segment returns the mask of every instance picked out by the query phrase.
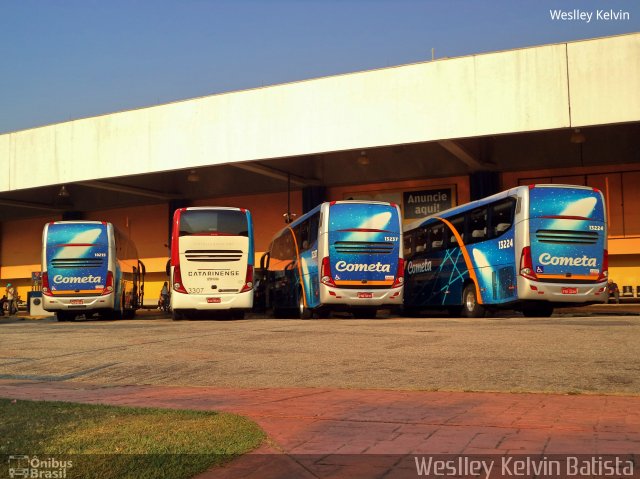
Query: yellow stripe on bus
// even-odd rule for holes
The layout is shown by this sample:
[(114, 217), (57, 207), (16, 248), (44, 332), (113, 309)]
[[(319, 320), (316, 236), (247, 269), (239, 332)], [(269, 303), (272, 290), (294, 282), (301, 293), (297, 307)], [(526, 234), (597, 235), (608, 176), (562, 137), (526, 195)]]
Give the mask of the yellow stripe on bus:
[(362, 280), (334, 280), (336, 285), (358, 285), (364, 288), (368, 286), (381, 286), (392, 285), (394, 281), (381, 281), (383, 280), (375, 281), (366, 281), (364, 284)]
[(599, 278), (597, 274), (589, 275), (575, 275), (567, 276), (563, 274), (562, 275), (552, 274), (542, 274), (538, 273), (537, 276), (540, 279), (563, 279), (568, 281), (575, 280), (591, 280)]
[(83, 290), (77, 290), (67, 292), (67, 291), (62, 292), (56, 291), (52, 291), (53, 296), (71, 296), (79, 294), (97, 293), (101, 294), (103, 290), (102, 288), (101, 289)]

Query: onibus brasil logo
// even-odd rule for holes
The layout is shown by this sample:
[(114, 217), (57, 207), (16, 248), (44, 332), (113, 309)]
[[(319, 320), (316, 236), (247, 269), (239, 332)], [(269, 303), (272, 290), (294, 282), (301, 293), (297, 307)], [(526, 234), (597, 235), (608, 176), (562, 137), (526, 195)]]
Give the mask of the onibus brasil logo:
[(63, 479), (67, 477), (67, 469), (73, 468), (73, 461), (67, 460), (60, 460), (52, 457), (40, 458), (36, 456), (20, 455), (10, 455), (8, 459), (9, 473), (9, 478), (27, 478), (50, 479)]

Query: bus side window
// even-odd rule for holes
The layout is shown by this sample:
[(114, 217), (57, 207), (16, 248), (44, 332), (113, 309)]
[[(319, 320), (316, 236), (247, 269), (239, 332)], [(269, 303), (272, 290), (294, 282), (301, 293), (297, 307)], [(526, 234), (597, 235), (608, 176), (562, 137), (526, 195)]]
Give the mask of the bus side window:
[(300, 252), (304, 251), (309, 248), (308, 235), (308, 222), (304, 222), (293, 228), (294, 234), (295, 234), (296, 242)]
[(433, 226), (429, 228), (429, 237), (431, 241), (431, 250), (437, 250), (442, 248), (444, 243), (444, 224)]
[(493, 238), (500, 236), (505, 232), (510, 229), (513, 222), (513, 219), (515, 207), (515, 203), (513, 199), (507, 199), (497, 203), (491, 207), (491, 226), (490, 230)]
[(417, 253), (426, 252), (432, 248), (429, 248), (427, 230), (426, 228), (421, 228), (417, 230), (415, 249)]
[(273, 240), (270, 250), (270, 255), (269, 270), (274, 271), (283, 270), (286, 264), (291, 262), (296, 258), (294, 245), (293, 242), (293, 237), (290, 230), (286, 229), (282, 234)]
[(320, 226), (320, 213), (315, 213), (309, 220), (309, 234), (308, 239), (310, 247), (314, 245), (317, 241), (318, 237), (318, 230)]
[[(465, 234), (464, 233), (465, 220), (464, 216), (460, 216), (453, 218), (450, 222), (452, 226), (456, 230), (462, 241), (464, 243)], [(447, 227), (448, 234), (447, 234), (449, 241), (449, 246), (455, 246), (459, 244), (453, 230)]]
[(487, 238), (488, 229), (487, 228), (487, 217), (488, 211), (485, 207), (477, 210), (472, 211), (469, 215), (469, 219), (468, 228), (470, 232), (470, 237), (469, 242), (471, 243), (483, 241)]
[(403, 242), (403, 256), (406, 258), (410, 256), (414, 253), (413, 242), (414, 244), (414, 234), (412, 233), (407, 233), (404, 235)]

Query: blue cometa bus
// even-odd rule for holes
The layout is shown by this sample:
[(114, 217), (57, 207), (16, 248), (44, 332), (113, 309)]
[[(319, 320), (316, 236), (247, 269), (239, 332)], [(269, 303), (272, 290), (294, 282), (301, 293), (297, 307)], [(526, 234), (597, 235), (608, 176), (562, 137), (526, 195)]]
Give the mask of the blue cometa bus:
[(569, 185), (543, 184), (516, 187), (504, 192), (445, 211), (410, 224), (404, 230), (404, 251), (406, 263), (404, 308), (408, 314), (429, 308), (448, 308), (451, 313), (471, 317), (482, 317), (489, 308), (505, 308), (519, 310), (526, 316), (548, 317), (555, 307), (605, 302), (608, 270), (607, 229), (605, 206), (602, 193), (594, 188)]
[(266, 305), (272, 307), (276, 316), (295, 313), (301, 318), (309, 318), (313, 315), (324, 317), (334, 310), (349, 310), (354, 316), (373, 318), (381, 307), (400, 307), (402, 303), (404, 267), (401, 245), (402, 239), (399, 207), (394, 204), (382, 202), (352, 200), (327, 202), (323, 203), (279, 231), (272, 240), (269, 250), (261, 259), (261, 268), (266, 274)]
[(143, 305), (145, 267), (138, 257), (137, 250), (129, 238), (110, 223), (97, 221), (57, 221), (46, 224), (43, 230), (42, 269), (42, 282), (43, 306), (46, 311), (55, 312), (59, 321), (69, 321), (82, 314), (88, 317), (95, 313), (116, 319), (134, 317), (135, 311)]

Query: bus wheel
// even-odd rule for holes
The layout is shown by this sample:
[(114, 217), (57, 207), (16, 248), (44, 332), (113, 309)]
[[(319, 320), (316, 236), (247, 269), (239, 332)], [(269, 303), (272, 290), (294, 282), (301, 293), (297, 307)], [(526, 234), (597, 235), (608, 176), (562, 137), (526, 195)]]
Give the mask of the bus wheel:
[(364, 308), (360, 309), (354, 309), (352, 313), (353, 313), (354, 318), (359, 319), (374, 319), (376, 318), (377, 310), (376, 308)]
[(311, 319), (312, 317), (312, 312), (309, 308), (305, 307), (304, 300), (304, 295), (301, 289), (298, 293), (298, 314), (300, 319)]
[(553, 313), (553, 307), (550, 303), (542, 302), (541, 303), (529, 306), (523, 309), (523, 315), (526, 317), (550, 317)]
[(421, 317), (421, 312), (420, 308), (404, 306), (401, 311), (401, 315), (408, 318), (417, 318)]
[(60, 312), (56, 312), (56, 317), (58, 322), (63, 322), (75, 320), (75, 314), (64, 311), (58, 311)]
[(464, 289), (462, 299), (462, 316), (469, 318), (476, 318), (483, 317), (485, 313), (485, 308), (478, 303), (476, 292), (476, 288), (474, 284), (470, 282)]

